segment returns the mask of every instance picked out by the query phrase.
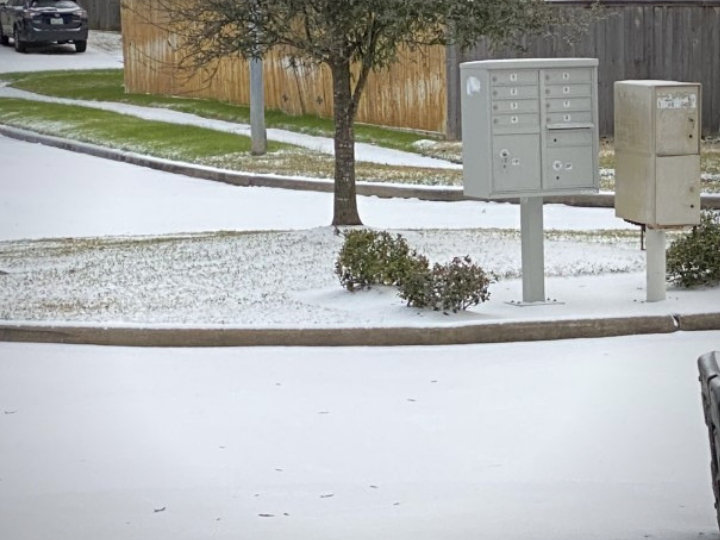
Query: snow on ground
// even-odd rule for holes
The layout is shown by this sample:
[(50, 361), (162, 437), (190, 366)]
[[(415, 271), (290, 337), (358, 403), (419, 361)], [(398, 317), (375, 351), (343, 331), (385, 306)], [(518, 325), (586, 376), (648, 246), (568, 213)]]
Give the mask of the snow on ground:
[[(360, 197), (360, 211), (369, 227), (401, 231), (416, 248), (438, 263), (465, 254), (505, 279), (492, 287), (492, 302), (453, 317), (407, 309), (391, 288), (352, 295), (340, 289), (332, 269), (341, 241), (330, 228), (332, 195), (265, 188), (242, 188), (193, 179), (0, 137), (0, 152), (4, 157), (4, 173), (0, 178), (0, 243), (0, 269), (10, 274), (0, 277), (0, 319), (148, 324), (222, 324), (259, 326), (456, 324), (466, 322), (661, 313), (711, 311), (720, 303), (720, 291), (672, 291), (668, 303), (644, 304), (644, 255), (639, 249), (639, 237), (609, 209), (572, 208), (559, 205), (546, 206), (546, 228), (561, 230), (546, 236), (547, 297), (563, 303), (527, 310), (504, 304), (522, 298), (518, 276), (521, 270), (518, 206), (468, 201), (454, 203)], [(63, 240), (83, 237), (121, 237), (114, 240)]]
[(31, 48), (26, 54), (19, 54), (11, 47), (0, 47), (0, 73), (64, 70), (121, 68), (123, 64), (121, 40), (118, 33), (109, 32), (91, 31), (89, 35), (88, 50), (84, 53), (76, 55), (74, 45), (55, 45), (39, 48)]
[(708, 442), (703, 422), (695, 359), (719, 344), (720, 332), (544, 343), (385, 349), (229, 349), (175, 350), (0, 344), (0, 537), (4, 540), (183, 540), (212, 539), (313, 540), (531, 540), (663, 540), (718, 539), (711, 488)]
[[(0, 240), (119, 235), (145, 235), (224, 230), (270, 230), (303, 229), (326, 226), (332, 220), (332, 194), (293, 191), (265, 188), (243, 188), (189, 178), (20, 141), (0, 136), (0, 153), (3, 157), (3, 173), (0, 177)], [(361, 215), (368, 226), (379, 228), (519, 228), (519, 209), (517, 205), (468, 201), (440, 202), (359, 197)], [(545, 209), (546, 228), (563, 230), (632, 229), (630, 225), (614, 217), (612, 209), (576, 208), (548, 204)]]

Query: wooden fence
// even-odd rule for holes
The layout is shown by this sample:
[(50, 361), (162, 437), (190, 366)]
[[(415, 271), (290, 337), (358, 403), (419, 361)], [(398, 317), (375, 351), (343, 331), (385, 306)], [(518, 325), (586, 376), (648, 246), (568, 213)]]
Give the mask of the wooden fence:
[[(140, 93), (181, 95), (212, 98), (234, 103), (249, 105), (249, 66), (240, 58), (226, 59), (202, 72), (193, 73), (178, 69), (178, 61), (182, 52), (173, 47), (173, 36), (163, 29), (164, 25), (159, 19), (162, 15), (155, 10), (152, 0), (129, 0), (123, 4), (123, 35), (125, 58), (125, 84), (128, 92)], [(358, 112), (358, 122), (396, 126), (425, 131), (444, 132), (446, 124), (447, 101), (445, 91), (446, 51), (443, 46), (405, 53), (391, 69), (370, 75)], [(329, 71), (325, 67), (294, 65), (281, 49), (268, 54), (264, 61), (265, 103), (268, 108), (281, 110), (291, 114), (311, 114), (332, 117), (332, 85)]]
[(119, 31), (121, 27), (120, 0), (80, 0), (80, 4), (88, 11), (90, 29), (112, 31)]
[[(703, 83), (703, 132), (716, 134), (720, 131), (720, 0), (687, 1), (683, 0), (601, 0), (601, 18), (592, 24), (586, 33), (570, 44), (563, 39), (562, 32), (547, 38), (526, 40), (527, 52), (521, 55), (507, 48), (492, 51), (489, 43), (482, 42), (472, 50), (464, 53), (454, 50), (448, 51), (448, 136), (460, 137), (460, 124), (459, 63), (466, 61), (524, 56), (529, 57), (590, 57), (599, 59), (599, 92), (600, 132), (604, 135), (613, 135), (613, 83), (618, 80), (637, 79), (674, 80)], [(557, 9), (575, 10), (588, 9), (589, 1), (564, 1)]]
[[(600, 0), (601, 18), (592, 23), (586, 33), (569, 45), (561, 32), (549, 37), (524, 40), (526, 57), (591, 57), (600, 59), (599, 76), (600, 134), (613, 134), (613, 82), (627, 79), (665, 79), (703, 83), (703, 129), (706, 134), (720, 132), (720, 0)], [(469, 51), (461, 52), (453, 48), (434, 48), (405, 54), (391, 70), (372, 75), (357, 115), (359, 122), (446, 133), (451, 138), (460, 136), (459, 62), (521, 55), (511, 49), (493, 49), (484, 41)], [(208, 79), (207, 74), (182, 72), (177, 67), (178, 53), (173, 46), (173, 37), (154, 24), (153, 0), (126, 0), (128, 4), (123, 10), (126, 88), (130, 92), (208, 97), (243, 104), (249, 104), (249, 68), (241, 59), (228, 59), (220, 63), (215, 77)], [(332, 115), (332, 92), (329, 73), (323, 68), (293, 66), (281, 51), (277, 51), (265, 61), (266, 107), (297, 114)], [(585, 10), (592, 3), (586, 0), (556, 0), (558, 10)]]

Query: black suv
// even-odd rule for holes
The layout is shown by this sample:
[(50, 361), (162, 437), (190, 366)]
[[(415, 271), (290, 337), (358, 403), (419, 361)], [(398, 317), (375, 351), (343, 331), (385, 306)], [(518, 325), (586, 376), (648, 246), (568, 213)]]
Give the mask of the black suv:
[(9, 46), (9, 36), (13, 38), (16, 51), (25, 53), (28, 44), (43, 44), (55, 42), (61, 44), (73, 42), (77, 53), (85, 52), (87, 47), (88, 29), (88, 18), (87, 13), (79, 4), (72, 0), (8, 0), (5, 5), (0, 4), (0, 44)]

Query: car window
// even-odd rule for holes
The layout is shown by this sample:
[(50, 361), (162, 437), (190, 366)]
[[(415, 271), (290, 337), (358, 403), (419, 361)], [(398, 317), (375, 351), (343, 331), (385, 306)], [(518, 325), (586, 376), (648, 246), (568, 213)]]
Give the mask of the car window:
[(72, 0), (34, 0), (30, 3), (32, 7), (44, 8), (48, 7), (63, 8), (74, 8), (79, 6)]

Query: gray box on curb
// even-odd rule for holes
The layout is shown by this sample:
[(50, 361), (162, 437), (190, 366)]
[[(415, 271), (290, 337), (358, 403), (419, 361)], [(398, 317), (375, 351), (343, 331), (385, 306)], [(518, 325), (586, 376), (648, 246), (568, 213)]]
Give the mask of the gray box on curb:
[(663, 228), (695, 225), (699, 223), (701, 206), (700, 193), (701, 84), (670, 81), (632, 80), (615, 82), (615, 103), (616, 215), (631, 222), (644, 224), (651, 228)]
[(463, 137), (464, 193), (467, 198), (513, 198), (582, 193), (599, 189), (598, 155), (599, 151), (597, 95), (597, 59), (562, 58), (551, 59), (488, 60), (461, 64)]

